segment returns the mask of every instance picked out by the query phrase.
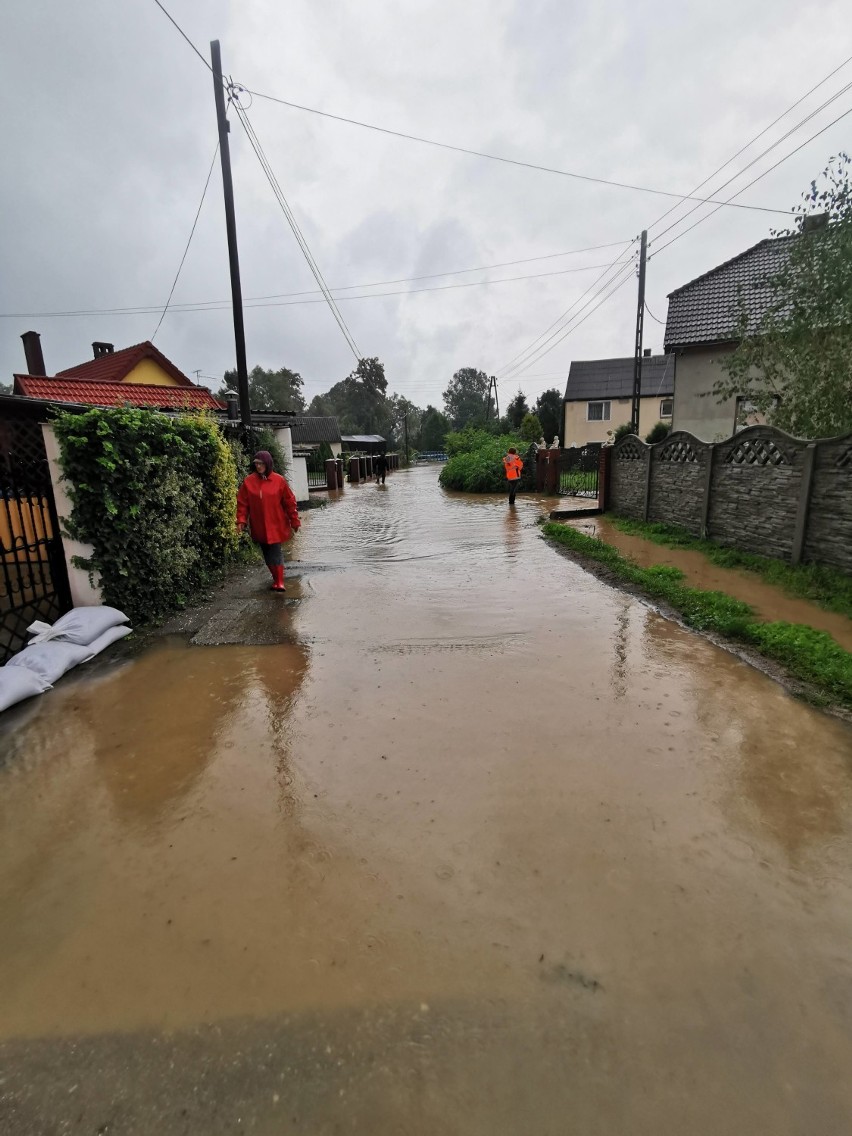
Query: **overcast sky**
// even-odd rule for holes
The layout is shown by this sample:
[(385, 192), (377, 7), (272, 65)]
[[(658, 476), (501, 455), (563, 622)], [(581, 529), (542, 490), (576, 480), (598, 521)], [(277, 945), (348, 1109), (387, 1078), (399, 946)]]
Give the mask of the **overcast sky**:
[[(163, 0), (206, 58), (211, 38), (221, 39), (224, 71), (254, 90), (399, 131), (552, 167), (686, 194), (852, 53), (852, 6), (845, 0), (716, 1), (544, 0)], [(36, 313), (165, 304), (217, 144), (212, 78), (152, 0), (10, 0), (4, 9), (0, 53), (4, 103), (1, 313)], [(724, 208), (654, 258), (654, 236), (692, 207), (689, 203), (652, 228), (673, 200), (488, 161), (383, 135), (255, 98), (248, 113), (321, 270), (332, 288), (409, 278), (629, 241), (650, 227), (647, 303), (654, 316), (666, 319), (666, 293), (769, 235), (786, 219), (774, 213)], [(499, 375), (603, 272), (599, 269), (497, 284), (339, 302), (360, 351), (383, 359), (390, 387), (421, 405), (436, 403), (455, 369), (471, 365)], [(280, 296), (317, 287), (233, 113), (231, 139), (244, 296)], [(304, 375), (308, 399), (348, 374), (355, 362), (325, 303), (282, 304), (246, 310), (248, 365), (289, 366)], [(0, 319), (0, 378), (25, 370), (20, 333), (39, 330), (49, 374), (89, 358), (93, 339), (126, 346), (152, 337), (158, 315), (25, 316)], [(570, 361), (632, 354), (637, 289), (633, 278), (547, 355), (500, 382), (501, 398), (563, 385)], [(232, 315), (226, 310), (168, 313), (155, 342), (185, 373), (217, 377), (234, 364)], [(230, 297), (220, 171), (217, 165), (174, 299), (180, 305)], [(834, 152), (850, 148), (851, 114), (736, 199), (746, 204), (789, 210)], [(614, 247), (497, 269), (369, 289), (384, 292), (606, 265), (620, 252)], [(852, 80), (850, 63), (706, 187), (707, 194)], [(810, 120), (721, 194), (725, 198), (852, 105), (851, 90)], [(660, 351), (663, 327), (648, 318), (644, 344)], [(657, 243), (658, 247), (712, 208), (706, 205)]]

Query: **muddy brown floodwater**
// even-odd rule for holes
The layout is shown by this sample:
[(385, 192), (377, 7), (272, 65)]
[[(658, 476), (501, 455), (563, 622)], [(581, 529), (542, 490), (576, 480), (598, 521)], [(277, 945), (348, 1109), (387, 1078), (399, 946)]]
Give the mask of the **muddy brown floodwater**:
[(286, 607), (256, 574), (246, 601), (266, 612), (271, 644), (205, 647), (166, 637), (123, 664), (75, 677), (1, 723), (0, 1130), (4, 1133), (311, 1133), (639, 1136), (808, 1136), (852, 1130), (852, 729), (794, 700), (763, 674), (584, 572), (540, 540), (536, 520), (553, 502), (444, 495), (430, 467), (392, 474), (386, 486), (350, 487), (325, 510), (310, 512), (297, 539)]

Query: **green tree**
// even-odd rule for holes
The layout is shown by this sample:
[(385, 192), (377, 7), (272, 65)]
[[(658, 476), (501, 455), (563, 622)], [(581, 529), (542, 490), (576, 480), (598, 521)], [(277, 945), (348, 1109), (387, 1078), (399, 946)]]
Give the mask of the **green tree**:
[(13, 394), (13, 386), (9, 384), (0, 383), (0, 395), (9, 395)]
[(511, 430), (516, 430), (520, 428), (523, 421), (530, 411), (526, 398), (522, 391), (519, 389), (517, 394), (509, 403), (506, 412), (506, 416), (507, 424)]
[(532, 413), (526, 413), (520, 426), (520, 434), (522, 439), (528, 443), (538, 441), (542, 435), (542, 425), (537, 415)]
[(471, 422), (482, 423), (486, 417), (486, 398), (489, 388), (489, 377), (485, 372), (472, 368), (463, 368), (456, 372), (443, 394), (445, 412), (455, 430), (459, 430)]
[(445, 444), (445, 438), (450, 429), (450, 423), (446, 416), (431, 405), (427, 405), (422, 417), (419, 435), (417, 442), (417, 448), (422, 451), (442, 451)]
[(539, 395), (535, 405), (535, 412), (538, 416), (542, 425), (542, 434), (549, 444), (555, 435), (561, 437), (563, 429), (563, 396), (557, 388), (551, 388)]
[(311, 403), (311, 413), (333, 416), (337, 417), (342, 434), (377, 433), (387, 437), (393, 428), (392, 409), (386, 396), (387, 386), (383, 364), (376, 358), (361, 359), (349, 376), (334, 385), (326, 394), (315, 397)]
[[(284, 367), (275, 371), (262, 368), (258, 365), (253, 368), (248, 377), (249, 397), (251, 408), (258, 411), (292, 411), (301, 414), (306, 407), (303, 392), (303, 380), (300, 374)], [(217, 392), (217, 397), (224, 399), (237, 394), (237, 370), (225, 371), (223, 387)]]
[(772, 297), (765, 314), (756, 327), (750, 327), (744, 307), (740, 317), (738, 348), (724, 362), (725, 377), (714, 384), (713, 393), (720, 402), (739, 395), (749, 399), (775, 425), (797, 436), (810, 438), (852, 432), (852, 189), (849, 157), (843, 153), (831, 159), (818, 184), (814, 181), (797, 210), (799, 226), (773, 235), (791, 237), (788, 260), (780, 270), (764, 281)]

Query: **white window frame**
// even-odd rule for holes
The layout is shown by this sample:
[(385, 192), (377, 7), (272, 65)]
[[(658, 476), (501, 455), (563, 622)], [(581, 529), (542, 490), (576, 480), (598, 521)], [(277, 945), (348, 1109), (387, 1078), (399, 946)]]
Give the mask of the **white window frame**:
[[(659, 416), (661, 420), (673, 417), (673, 397), (665, 398), (660, 400), (660, 412)], [(664, 413), (663, 408), (665, 404), (669, 404), (670, 409), (668, 413)]]
[[(587, 422), (607, 422), (611, 421), (611, 400), (592, 400), (587, 402)], [(601, 418), (591, 418), (591, 410), (592, 406), (601, 406)]]

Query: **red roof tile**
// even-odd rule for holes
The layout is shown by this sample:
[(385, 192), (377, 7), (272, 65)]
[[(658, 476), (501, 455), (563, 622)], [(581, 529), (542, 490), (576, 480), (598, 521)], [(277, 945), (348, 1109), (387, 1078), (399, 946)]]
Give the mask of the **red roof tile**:
[(15, 394), (50, 401), (99, 406), (117, 406), (126, 405), (166, 409), (203, 409), (208, 410), (225, 409), (225, 404), (218, 401), (207, 389), (191, 383), (187, 386), (173, 387), (99, 380), (91, 381), (69, 378), (15, 375)]
[(58, 377), (84, 379), (90, 382), (117, 382), (123, 380), (138, 363), (147, 358), (154, 360), (168, 375), (182, 386), (193, 386), (191, 380), (185, 375), (148, 340), (139, 344), (110, 353), (58, 372)]

